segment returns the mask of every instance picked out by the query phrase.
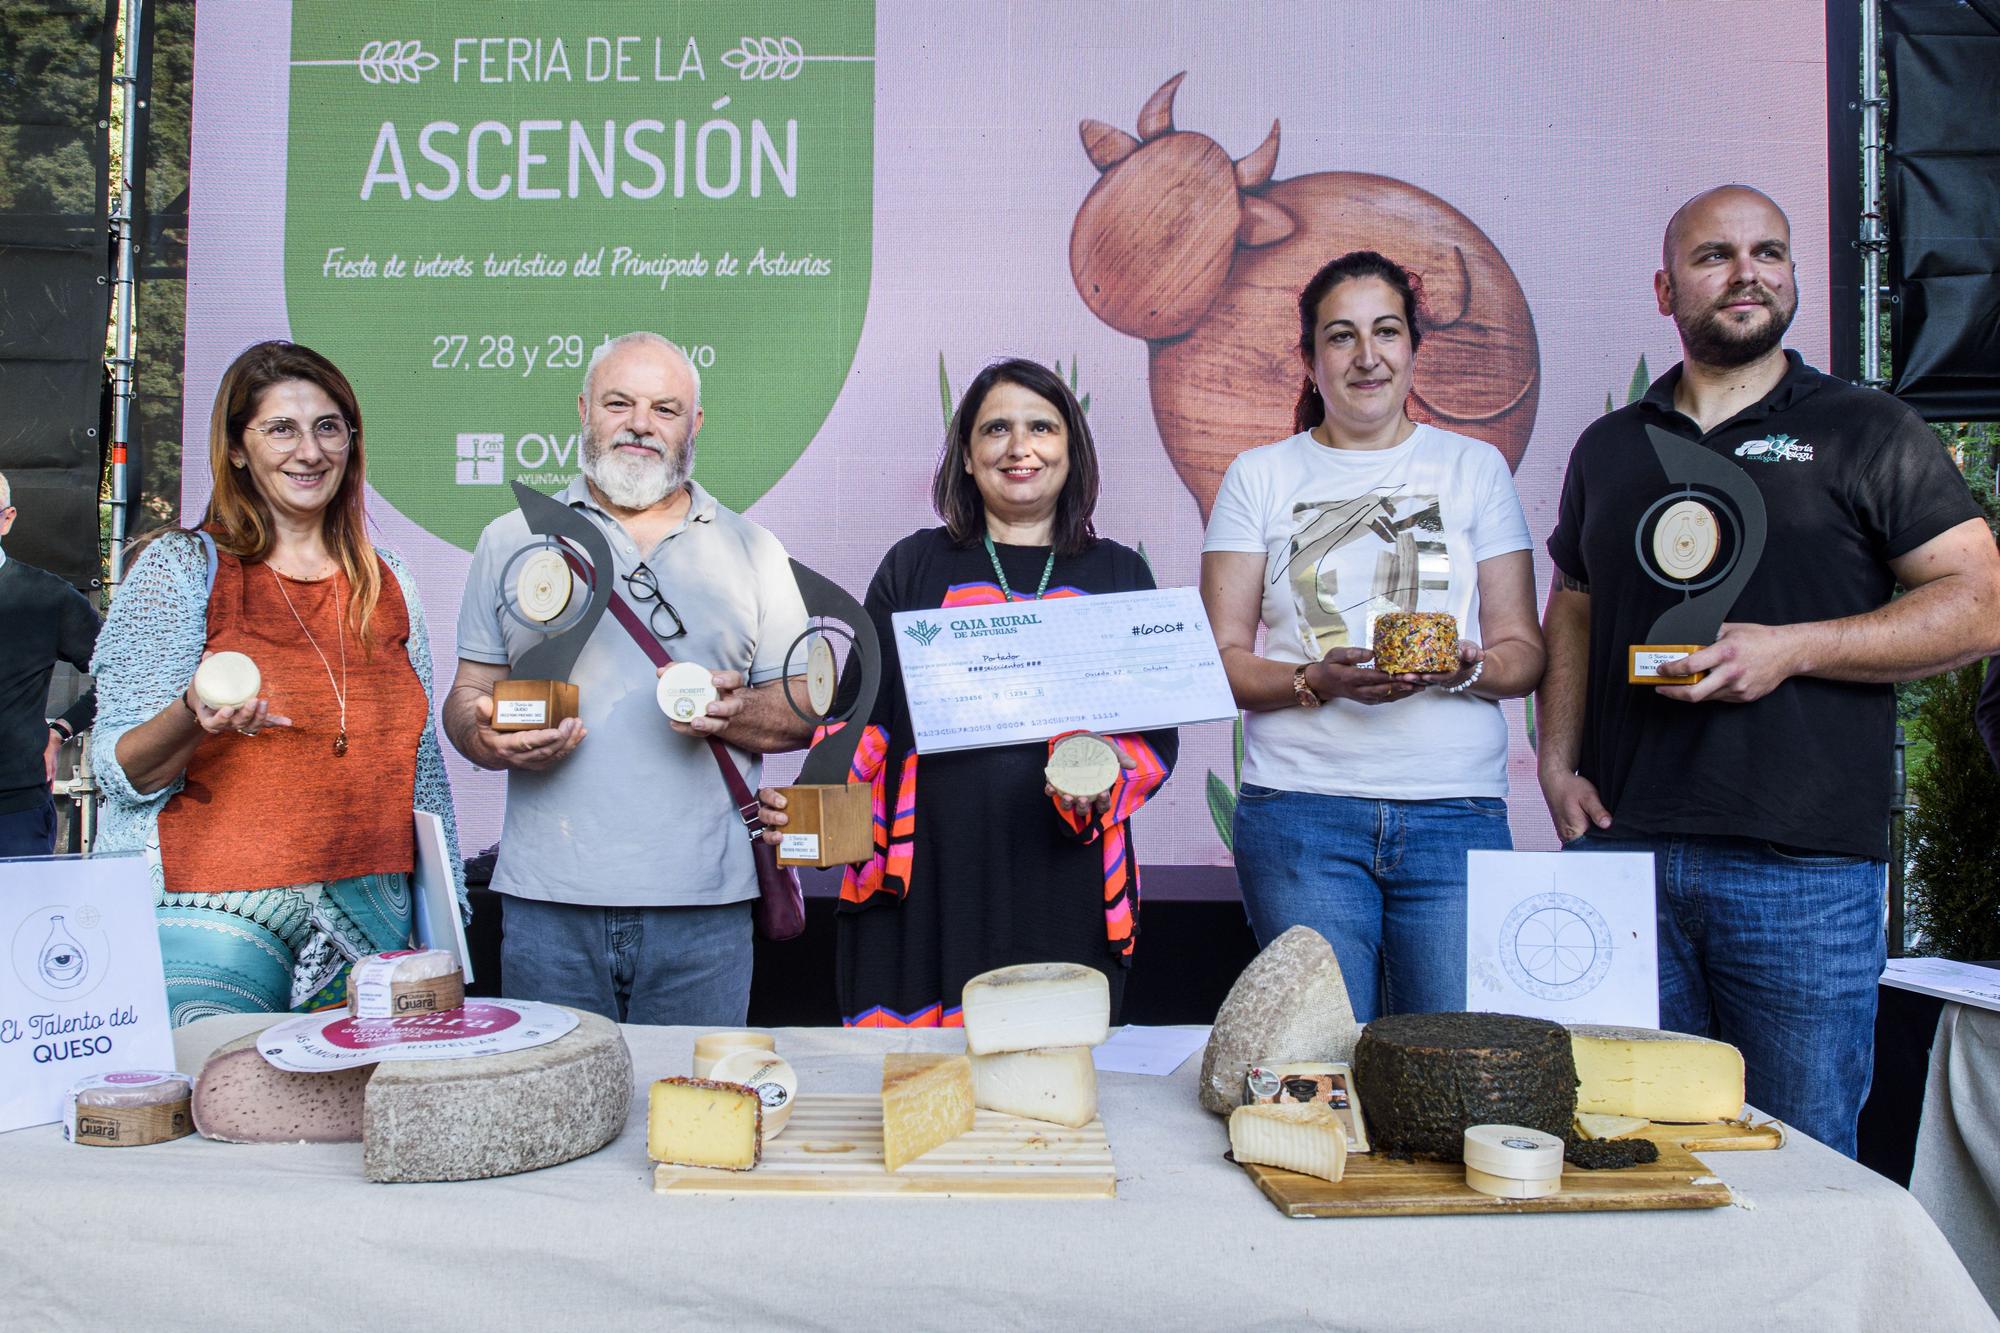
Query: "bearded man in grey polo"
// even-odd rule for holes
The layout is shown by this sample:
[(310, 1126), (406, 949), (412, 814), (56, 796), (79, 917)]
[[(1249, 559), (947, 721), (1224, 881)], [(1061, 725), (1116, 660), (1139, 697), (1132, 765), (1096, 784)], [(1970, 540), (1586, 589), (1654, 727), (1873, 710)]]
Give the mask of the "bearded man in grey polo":
[(541, 638), (507, 613), (500, 581), (513, 555), (536, 540), (518, 510), (488, 524), (475, 551), (457, 624), (459, 667), (443, 713), (450, 741), (475, 765), (509, 772), (503, 834), (492, 886), (505, 900), (501, 985), (507, 997), (563, 1003), (628, 1023), (740, 1026), (746, 1019), (752, 960), (751, 904), (758, 891), (750, 843), (706, 741), (722, 738), (751, 789), (759, 784), (761, 754), (802, 747), (810, 730), (786, 702), (785, 656), (807, 621), (785, 549), (768, 531), (721, 505), (691, 478), (701, 417), (699, 372), (671, 341), (638, 331), (607, 341), (592, 358), (579, 399), (582, 474), (556, 497), (602, 529), (613, 555), (615, 584), (675, 660), (708, 666), (720, 697), (690, 723), (670, 722), (656, 703), (654, 663), (614, 616), (601, 617), (572, 670), (583, 716), (543, 730), (494, 732), (492, 689)]

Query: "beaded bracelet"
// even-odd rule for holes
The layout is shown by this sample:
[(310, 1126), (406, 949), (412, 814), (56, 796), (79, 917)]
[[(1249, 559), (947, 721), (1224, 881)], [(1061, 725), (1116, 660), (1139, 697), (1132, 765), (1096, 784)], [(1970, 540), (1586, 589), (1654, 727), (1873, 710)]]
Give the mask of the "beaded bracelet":
[(1451, 694), (1459, 694), (1471, 688), (1483, 675), (1484, 658), (1474, 664), (1471, 673), (1465, 680), (1454, 686), (1446, 687), (1444, 692)]

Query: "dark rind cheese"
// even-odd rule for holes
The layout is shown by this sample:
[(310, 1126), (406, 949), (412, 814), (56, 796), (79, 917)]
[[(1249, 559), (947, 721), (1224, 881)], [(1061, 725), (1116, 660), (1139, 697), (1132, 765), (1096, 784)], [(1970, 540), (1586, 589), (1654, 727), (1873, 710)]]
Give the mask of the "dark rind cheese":
[(1378, 1152), (1452, 1162), (1462, 1161), (1464, 1130), (1476, 1124), (1512, 1124), (1538, 1129), (1567, 1141), (1571, 1134), (1578, 1082), (1569, 1032), (1557, 1023), (1517, 1016), (1480, 1013), (1395, 1014), (1374, 1020), (1364, 1028), (1353, 1055), (1356, 1084), (1368, 1107), (1372, 1142)]
[(1643, 1137), (1613, 1140), (1581, 1140), (1569, 1143), (1565, 1148), (1564, 1161), (1583, 1170), (1615, 1169), (1657, 1162), (1659, 1155), (1658, 1146), (1652, 1141)]

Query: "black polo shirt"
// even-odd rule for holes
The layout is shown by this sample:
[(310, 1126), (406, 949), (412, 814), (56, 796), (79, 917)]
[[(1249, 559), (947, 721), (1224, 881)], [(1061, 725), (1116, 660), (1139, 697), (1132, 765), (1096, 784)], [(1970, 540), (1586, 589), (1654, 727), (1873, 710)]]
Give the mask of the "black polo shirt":
[(1549, 553), (1558, 569), (1589, 585), (1591, 605), (1587, 711), (1577, 770), (1595, 784), (1614, 820), (1606, 836), (1735, 835), (1818, 852), (1885, 858), (1892, 787), (1894, 687), (1793, 676), (1754, 704), (1682, 703), (1626, 682), (1627, 649), (1647, 642), (1652, 623), (1680, 597), (1648, 576), (1635, 554), (1635, 532), (1648, 506), (1672, 487), (1643, 431), (1653, 424), (1732, 459), (1764, 495), (1769, 534), (1757, 568), (1726, 620), (1773, 625), (1829, 620), (1872, 611), (1888, 602), (1896, 582), (1887, 564), (1981, 512), (1941, 444), (1914, 412), (1888, 395), (1825, 376), (1788, 350), (1788, 372), (1770, 394), (1706, 434), (1673, 406), (1680, 365), (1658, 378), (1641, 401), (1603, 416), (1584, 431), (1571, 455)]

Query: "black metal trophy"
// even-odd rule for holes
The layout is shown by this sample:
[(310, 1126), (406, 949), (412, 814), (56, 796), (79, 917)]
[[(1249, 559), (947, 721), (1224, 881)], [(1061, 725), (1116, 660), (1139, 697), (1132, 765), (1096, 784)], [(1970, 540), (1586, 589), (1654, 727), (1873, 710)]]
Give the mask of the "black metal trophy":
[(1758, 565), (1767, 535), (1767, 518), (1762, 493), (1742, 468), (1723, 456), (1650, 424), (1645, 430), (1667, 479), (1680, 487), (1656, 499), (1640, 519), (1635, 532), (1635, 552), (1642, 568), (1654, 581), (1682, 595), (1682, 600), (1655, 620), (1645, 642), (1628, 648), (1628, 682), (1638, 685), (1680, 685), (1698, 682), (1705, 673), (1672, 677), (1660, 675), (1660, 667), (1715, 642), (1721, 626)]
[[(785, 788), (787, 823), (777, 856), (780, 865), (826, 867), (867, 860), (873, 846), (872, 787), (850, 781), (852, 761), (876, 699), (882, 675), (881, 649), (871, 618), (845, 590), (794, 559), (790, 563), (808, 615), (818, 622), (788, 648), (785, 677), (793, 676), (793, 661), (802, 643), (807, 648), (805, 675), (810, 712), (800, 708), (788, 687), (785, 696), (796, 714), (817, 726), (847, 723), (810, 749), (795, 784)], [(830, 634), (848, 641), (852, 669), (858, 673), (858, 688), (848, 708), (835, 712), (838, 672)]]
[[(538, 539), (513, 553), (500, 577), (503, 613), (543, 639), (523, 654), (509, 678), (497, 682), (493, 689), (493, 731), (510, 732), (549, 728), (579, 714), (579, 690), (568, 678), (581, 651), (609, 603), (614, 560), (606, 537), (590, 520), (556, 499), (518, 481), (511, 483), (520, 510)], [(578, 599), (575, 573), (582, 573), (587, 595)], [(570, 548), (581, 548), (581, 561)]]

